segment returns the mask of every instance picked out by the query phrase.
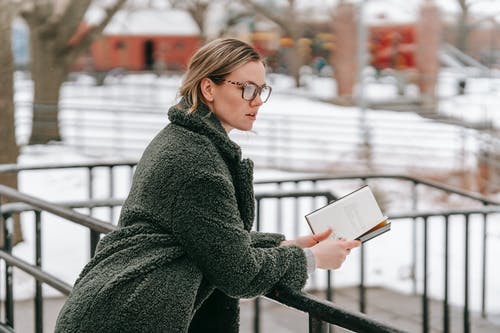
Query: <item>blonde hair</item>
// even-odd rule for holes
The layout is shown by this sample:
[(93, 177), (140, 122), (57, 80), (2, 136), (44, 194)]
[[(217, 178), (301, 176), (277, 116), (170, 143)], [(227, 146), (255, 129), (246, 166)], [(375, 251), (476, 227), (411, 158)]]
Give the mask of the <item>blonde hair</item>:
[(195, 112), (200, 104), (204, 102), (201, 90), (201, 80), (204, 78), (209, 78), (216, 84), (221, 84), (224, 78), (236, 69), (250, 61), (264, 61), (259, 54), (252, 46), (240, 40), (232, 38), (222, 38), (211, 41), (199, 49), (191, 58), (185, 75), (179, 93), (185, 100), (190, 107), (188, 112)]

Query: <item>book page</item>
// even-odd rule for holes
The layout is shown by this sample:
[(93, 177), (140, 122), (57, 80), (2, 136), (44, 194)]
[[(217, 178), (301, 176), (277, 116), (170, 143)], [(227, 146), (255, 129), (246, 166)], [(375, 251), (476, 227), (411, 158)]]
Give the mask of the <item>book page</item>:
[(333, 230), (332, 237), (337, 238), (355, 239), (378, 224), (385, 219), (378, 205), (372, 192), (368, 186), (365, 186), (307, 215), (306, 217), (314, 233), (322, 232), (330, 226)]

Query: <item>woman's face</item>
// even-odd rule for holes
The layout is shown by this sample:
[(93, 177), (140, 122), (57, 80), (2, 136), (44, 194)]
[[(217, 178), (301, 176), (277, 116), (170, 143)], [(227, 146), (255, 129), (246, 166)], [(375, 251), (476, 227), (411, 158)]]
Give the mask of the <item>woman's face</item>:
[(211, 91), (211, 100), (207, 100), (207, 104), (217, 117), (228, 134), (234, 128), (244, 131), (251, 130), (256, 119), (259, 108), (263, 103), (259, 93), (252, 101), (246, 100), (242, 97), (242, 84), (246, 82), (255, 84), (261, 88), (265, 83), (265, 67), (261, 61), (250, 61), (227, 76), (222, 84), (217, 85), (212, 82)]

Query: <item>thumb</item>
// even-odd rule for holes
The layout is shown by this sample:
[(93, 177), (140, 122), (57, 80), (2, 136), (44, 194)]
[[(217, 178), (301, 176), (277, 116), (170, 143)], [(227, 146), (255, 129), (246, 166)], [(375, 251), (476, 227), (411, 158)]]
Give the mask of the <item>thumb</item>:
[(361, 246), (362, 243), (358, 240), (348, 240), (350, 241), (346, 241), (345, 244), (346, 248), (350, 249), (355, 248)]
[(330, 236), (332, 232), (332, 230), (333, 229), (329, 228), (328, 229), (320, 233), (313, 235), (313, 239), (318, 243), (324, 240)]

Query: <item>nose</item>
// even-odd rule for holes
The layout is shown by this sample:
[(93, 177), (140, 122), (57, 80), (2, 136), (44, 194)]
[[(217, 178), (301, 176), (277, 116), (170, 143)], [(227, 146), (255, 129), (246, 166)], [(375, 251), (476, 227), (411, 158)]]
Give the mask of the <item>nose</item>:
[(254, 107), (261, 106), (263, 104), (262, 99), (260, 95), (261, 94), (257, 94), (257, 95), (251, 102), (250, 100), (250, 105)]

